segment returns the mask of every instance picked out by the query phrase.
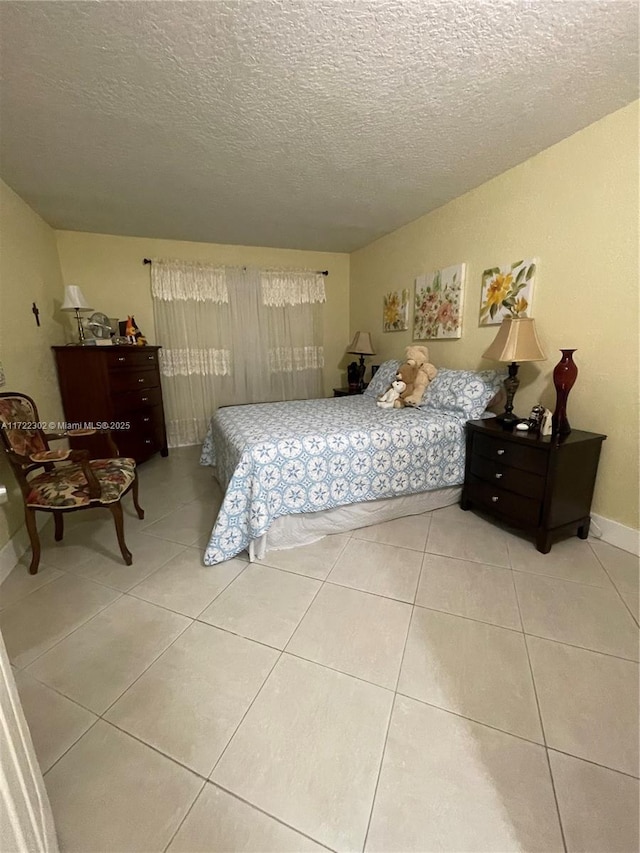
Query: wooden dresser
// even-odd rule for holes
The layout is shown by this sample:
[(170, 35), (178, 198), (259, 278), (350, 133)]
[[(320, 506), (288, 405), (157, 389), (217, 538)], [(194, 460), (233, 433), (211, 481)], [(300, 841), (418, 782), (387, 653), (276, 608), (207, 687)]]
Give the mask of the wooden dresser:
[[(61, 397), (66, 421), (81, 428), (85, 423), (109, 427), (120, 454), (142, 462), (158, 451), (165, 457), (168, 453), (158, 358), (159, 346), (54, 346)], [(95, 459), (109, 454), (104, 436), (83, 437), (74, 439), (70, 442), (75, 449), (88, 448)]]
[(534, 434), (505, 431), (495, 419), (466, 422), (466, 456), (465, 479), (460, 506), (465, 511), (475, 506), (508, 524), (528, 530), (534, 534), (538, 552), (549, 553), (554, 536), (562, 532), (576, 532), (580, 538), (587, 539), (590, 523), (590, 511), (602, 442), (606, 439), (605, 435), (575, 430), (560, 439), (550, 436), (541, 437)]

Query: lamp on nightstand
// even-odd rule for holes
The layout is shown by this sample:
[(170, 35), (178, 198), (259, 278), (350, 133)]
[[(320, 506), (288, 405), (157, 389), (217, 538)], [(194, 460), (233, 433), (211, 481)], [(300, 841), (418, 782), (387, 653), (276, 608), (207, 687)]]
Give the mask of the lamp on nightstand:
[(371, 340), (371, 334), (367, 331), (357, 331), (352, 342), (347, 352), (360, 355), (359, 369), (358, 390), (361, 391), (364, 389), (365, 360), (365, 355), (375, 355)]
[(502, 362), (510, 363), (508, 376), (504, 381), (507, 398), (504, 412), (496, 417), (505, 429), (512, 429), (519, 420), (513, 413), (513, 400), (519, 384), (519, 380), (517, 376), (519, 363), (546, 360), (536, 333), (535, 322), (532, 318), (517, 318), (507, 317), (502, 322), (495, 339), (488, 349), (484, 352), (482, 357)]

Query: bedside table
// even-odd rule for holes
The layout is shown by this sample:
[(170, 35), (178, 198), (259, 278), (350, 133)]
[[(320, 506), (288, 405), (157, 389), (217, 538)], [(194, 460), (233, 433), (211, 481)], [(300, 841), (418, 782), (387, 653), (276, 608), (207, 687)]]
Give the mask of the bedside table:
[(351, 391), (348, 387), (338, 388), (333, 388), (333, 397), (339, 397), (350, 396), (362, 394), (365, 389), (366, 389), (367, 385), (366, 384), (362, 390), (357, 390)]
[(493, 419), (466, 422), (465, 478), (460, 505), (464, 511), (476, 507), (507, 523), (534, 533), (537, 550), (545, 554), (550, 551), (552, 540), (557, 533), (575, 530), (580, 538), (587, 539), (590, 523), (590, 510), (602, 443), (607, 436), (576, 430), (561, 438), (506, 431)]

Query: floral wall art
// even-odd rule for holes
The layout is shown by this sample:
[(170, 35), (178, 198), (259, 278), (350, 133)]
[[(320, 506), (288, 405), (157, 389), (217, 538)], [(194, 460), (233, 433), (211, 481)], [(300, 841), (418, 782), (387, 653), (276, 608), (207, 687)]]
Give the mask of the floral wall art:
[(466, 265), (460, 264), (417, 277), (415, 287), (414, 340), (443, 339), (453, 339), (460, 338), (462, 333), (462, 314)]
[(482, 289), (480, 313), (480, 325), (499, 325), (505, 317), (521, 318), (530, 316), (532, 302), (537, 261), (532, 259), (485, 270), (482, 276)]
[(404, 289), (401, 291), (392, 291), (385, 294), (383, 298), (383, 332), (402, 331), (409, 329), (409, 289)]

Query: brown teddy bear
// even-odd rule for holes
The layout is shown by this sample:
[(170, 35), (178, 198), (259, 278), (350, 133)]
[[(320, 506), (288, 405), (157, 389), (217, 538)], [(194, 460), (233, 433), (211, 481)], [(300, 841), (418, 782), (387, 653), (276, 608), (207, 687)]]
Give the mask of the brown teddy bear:
[(399, 367), (397, 376), (405, 382), (407, 387), (398, 400), (394, 402), (394, 407), (399, 408), (406, 406), (418, 406), (430, 381), (437, 375), (437, 369), (429, 360), (429, 353), (427, 347), (419, 345), (411, 345), (406, 348), (406, 361)]

